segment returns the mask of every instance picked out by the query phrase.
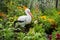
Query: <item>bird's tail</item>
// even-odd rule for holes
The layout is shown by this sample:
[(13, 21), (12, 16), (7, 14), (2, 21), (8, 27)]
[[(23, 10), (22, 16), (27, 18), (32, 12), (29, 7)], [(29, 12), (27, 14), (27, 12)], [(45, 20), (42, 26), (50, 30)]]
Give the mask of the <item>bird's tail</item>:
[(19, 21), (14, 21), (14, 26), (15, 28), (15, 24)]
[(16, 27), (16, 23), (20, 22), (21, 23), (25, 21), (18, 21), (18, 20), (14, 22), (14, 27)]

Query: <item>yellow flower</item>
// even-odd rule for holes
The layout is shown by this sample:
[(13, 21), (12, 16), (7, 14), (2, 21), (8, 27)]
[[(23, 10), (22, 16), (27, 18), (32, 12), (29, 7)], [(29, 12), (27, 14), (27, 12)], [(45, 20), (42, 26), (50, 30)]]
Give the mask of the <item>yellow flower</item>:
[(51, 18), (49, 18), (48, 21), (49, 22), (52, 24), (55, 23), (55, 20)]
[(57, 13), (60, 14), (60, 12)]
[(45, 20), (46, 18), (46, 16), (41, 16), (40, 18)]
[(17, 9), (21, 9), (20, 5), (19, 7), (18, 5)]

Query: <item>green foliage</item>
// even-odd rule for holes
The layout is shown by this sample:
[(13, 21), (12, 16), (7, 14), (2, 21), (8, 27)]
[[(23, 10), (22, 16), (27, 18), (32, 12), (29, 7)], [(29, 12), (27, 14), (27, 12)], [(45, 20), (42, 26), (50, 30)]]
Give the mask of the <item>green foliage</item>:
[[(15, 40), (16, 39), (16, 40), (47, 40), (45, 30), (47, 31), (49, 30), (49, 28), (53, 27), (51, 26), (51, 23), (47, 20), (51, 18), (52, 19), (55, 20), (56, 25), (57, 24), (57, 28), (56, 28), (57, 31), (54, 30), (52, 33), (53, 37), (52, 37), (53, 39), (52, 40), (55, 40), (56, 33), (60, 33), (60, 15), (57, 13), (57, 10), (55, 8), (54, 9), (52, 8), (52, 9), (45, 9), (45, 10), (43, 14), (41, 10), (38, 11), (38, 12), (36, 12), (37, 10), (33, 8), (31, 9), (31, 12), (32, 12), (33, 16), (35, 17), (33, 19), (32, 22), (33, 22), (32, 26), (33, 25), (33, 28), (31, 28), (29, 30), (28, 33), (25, 34), (25, 33), (22, 32), (19, 32), (17, 33), (17, 32), (14, 32), (14, 29), (15, 29), (13, 25), (14, 21), (16, 21), (19, 16), (24, 15), (24, 11), (23, 8), (21, 8), (21, 5), (24, 4), (24, 5), (30, 6), (28, 5), (28, 2), (31, 2), (29, 0), (5, 0), (3, 1), (3, 4), (2, 4), (2, 1), (0, 4), (4, 5), (0, 7), (0, 10), (2, 11), (5, 10), (6, 11), (6, 8), (5, 7), (7, 7), (7, 11), (8, 11), (7, 18), (6, 20), (0, 19), (0, 38), (5, 40)], [(3, 10), (2, 8), (4, 8)], [(43, 18), (42, 16), (44, 16)], [(23, 3), (23, 2), (25, 2)], [(5, 6), (3, 7), (3, 6)], [(34, 22), (36, 22), (34, 23)], [(2, 7), (2, 8), (1, 8)], [(36, 23), (36, 24), (35, 24)]]
[(56, 9), (52, 8), (48, 9), (45, 9), (44, 14), (45, 15), (50, 15), (48, 16), (52, 15), (51, 16), (56, 14), (57, 13)]
[(4, 35), (3, 33), (4, 39), (5, 40), (13, 40), (13, 35), (14, 35), (13, 31), (9, 28), (8, 30), (7, 28), (2, 30), (5, 30), (3, 31)]

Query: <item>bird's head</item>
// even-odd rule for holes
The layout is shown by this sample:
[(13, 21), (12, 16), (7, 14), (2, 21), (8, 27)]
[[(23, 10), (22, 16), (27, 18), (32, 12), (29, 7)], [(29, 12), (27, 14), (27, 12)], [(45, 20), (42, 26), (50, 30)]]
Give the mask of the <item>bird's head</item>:
[[(24, 5), (24, 6), (21, 7), (25, 10), (28, 9), (27, 6)], [(33, 16), (31, 12), (27, 11), (27, 12), (33, 19)]]
[[(20, 6), (20, 7), (25, 10), (27, 9), (27, 6), (23, 5)], [(32, 13), (28, 11), (27, 12), (33, 19)]]

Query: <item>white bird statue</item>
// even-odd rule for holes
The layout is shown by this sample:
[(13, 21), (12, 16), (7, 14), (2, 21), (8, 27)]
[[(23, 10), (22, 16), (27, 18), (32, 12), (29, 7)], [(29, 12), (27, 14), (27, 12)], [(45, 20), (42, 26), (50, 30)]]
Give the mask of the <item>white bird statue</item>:
[(16, 23), (19, 22), (21, 24), (18, 24), (22, 27), (25, 27), (25, 25), (30, 24), (32, 20), (32, 13), (30, 12), (30, 8), (29, 10), (26, 6), (23, 6), (23, 8), (25, 11), (26, 15), (20, 16), (19, 16), (17, 21), (14, 22), (14, 27)]

